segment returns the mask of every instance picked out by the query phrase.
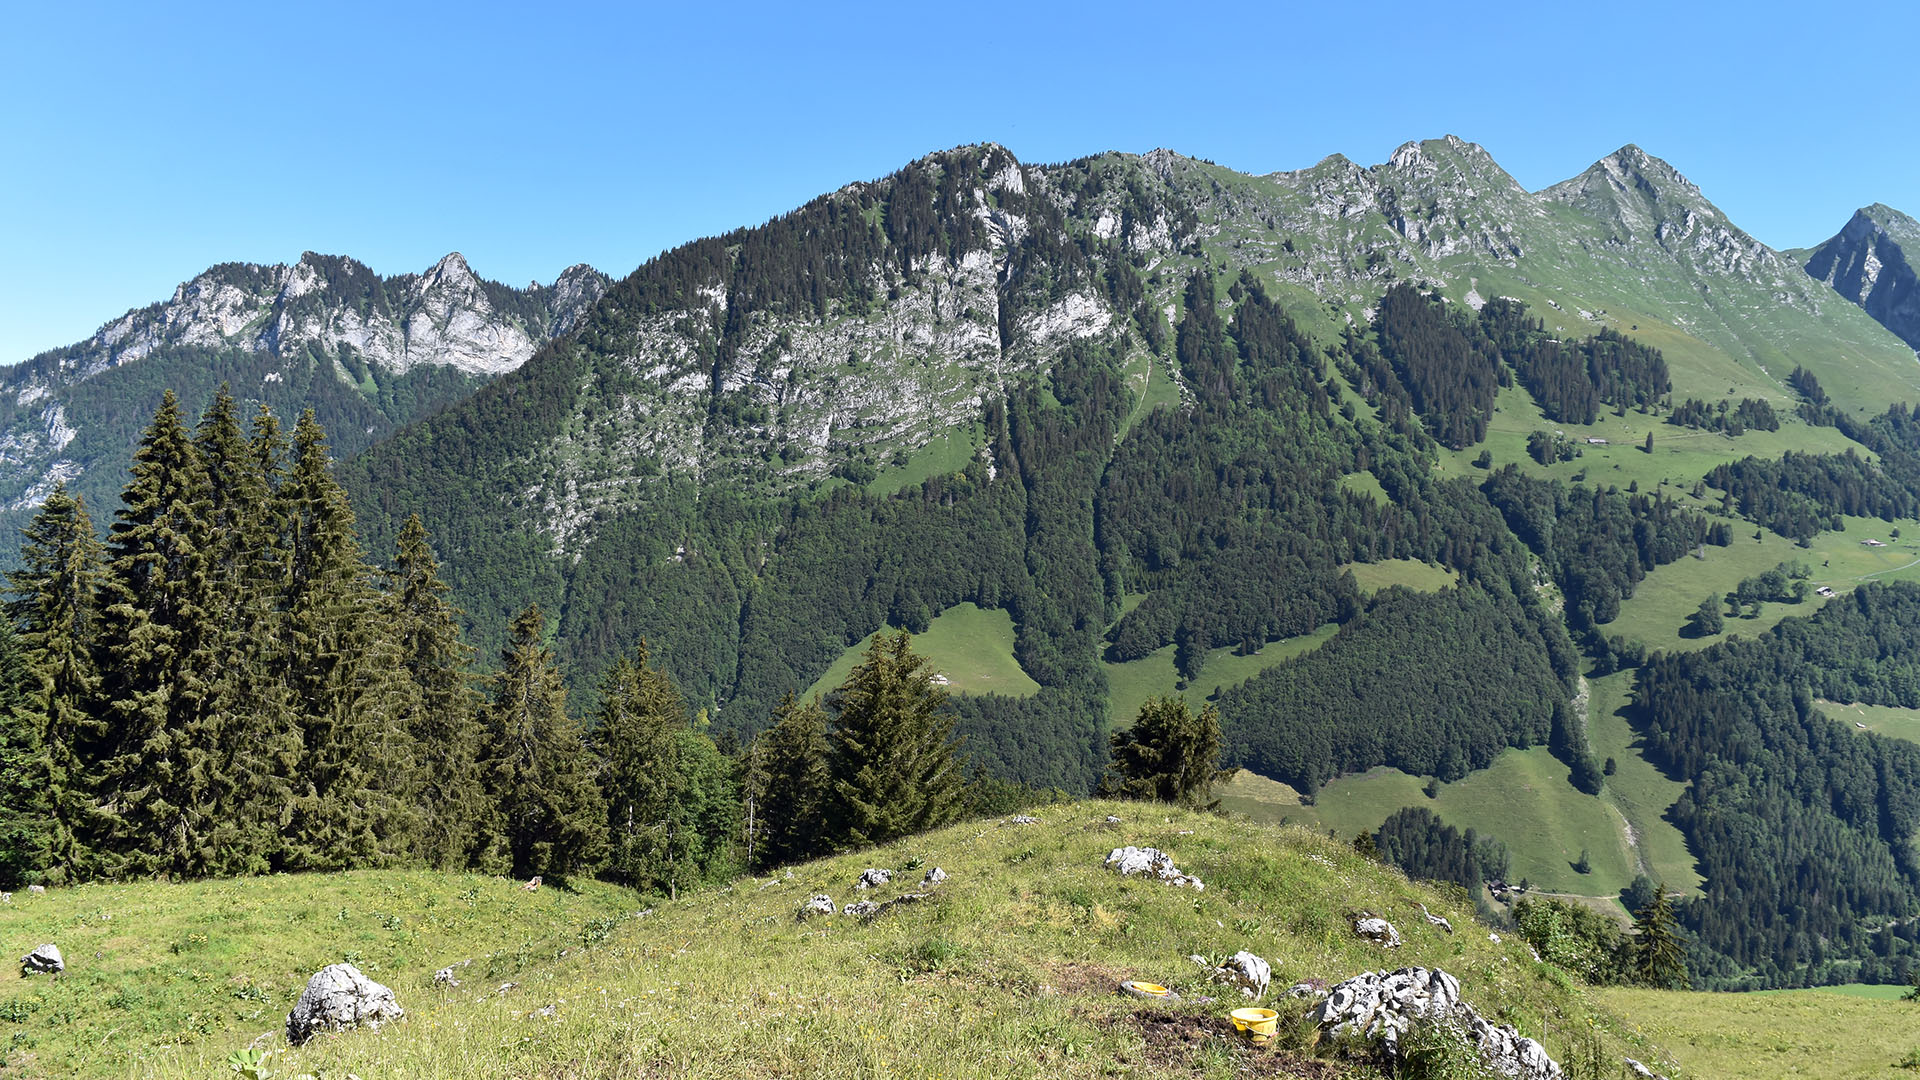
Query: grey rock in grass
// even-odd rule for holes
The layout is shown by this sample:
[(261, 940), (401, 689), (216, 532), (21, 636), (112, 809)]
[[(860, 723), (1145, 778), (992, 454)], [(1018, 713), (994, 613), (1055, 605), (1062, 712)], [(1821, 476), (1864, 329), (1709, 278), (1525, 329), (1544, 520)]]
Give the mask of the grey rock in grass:
[(801, 905), (797, 915), (798, 919), (803, 922), (813, 917), (822, 915), (829, 916), (833, 915), (837, 909), (831, 897), (825, 894), (817, 894)]
[(1369, 972), (1336, 984), (1310, 1015), (1325, 1036), (1356, 1038), (1377, 1044), (1388, 1057), (1398, 1059), (1402, 1040), (1417, 1024), (1442, 1025), (1475, 1049), (1493, 1072), (1519, 1080), (1563, 1080), (1563, 1073), (1538, 1042), (1518, 1034), (1511, 1026), (1494, 1024), (1461, 999), (1459, 980), (1440, 970), (1411, 967), (1389, 972)]
[(1008, 819), (1008, 824), (1018, 826), (1039, 824), (1039, 819), (1029, 815), (1015, 815)]
[(30, 894), (45, 894), (47, 890), (44, 885), (32, 884), (27, 887)]
[(1216, 967), (1213, 974), (1213, 981), (1237, 988), (1244, 997), (1257, 1001), (1264, 995), (1271, 981), (1271, 965), (1264, 959), (1243, 949)]
[(864, 890), (887, 884), (892, 880), (892, 871), (884, 868), (866, 868), (855, 884), (855, 888)]
[(1369, 915), (1357, 918), (1354, 923), (1354, 932), (1359, 936), (1385, 948), (1399, 948), (1402, 943), (1401, 936), (1395, 927), (1384, 918)]
[(946, 881), (948, 876), (942, 868), (937, 866), (930, 869), (923, 878), (922, 885), (935, 885)]
[(850, 917), (869, 918), (881, 910), (881, 905), (872, 901), (857, 901), (844, 906), (841, 910), (842, 914)]
[(470, 966), (474, 962), (470, 959), (466, 959), (436, 971), (433, 977), (433, 985), (451, 988), (456, 988), (461, 985), (456, 976), (456, 971)]
[(1420, 908), (1424, 917), (1430, 924), (1449, 934), (1453, 934), (1453, 929), (1449, 920), (1441, 916), (1434, 915), (1421, 903)]
[(1181, 887), (1190, 887), (1198, 891), (1204, 891), (1205, 886), (1198, 878), (1182, 873), (1174, 863), (1171, 856), (1155, 848), (1139, 848), (1131, 845), (1111, 851), (1104, 864), (1123, 876), (1143, 875)]
[(64, 971), (64, 961), (61, 951), (56, 945), (50, 943), (40, 945), (21, 958), (22, 973), (23, 977), (41, 974), (58, 974)]
[(366, 1026), (371, 1030), (388, 1021), (400, 1019), (404, 1014), (390, 989), (370, 979), (350, 963), (328, 965), (312, 976), (286, 1021), (287, 1040), (294, 1045), (303, 1044), (319, 1032)]
[(1654, 1072), (1638, 1060), (1629, 1057), (1623, 1059), (1624, 1064), (1637, 1080), (1668, 1080), (1665, 1076)]

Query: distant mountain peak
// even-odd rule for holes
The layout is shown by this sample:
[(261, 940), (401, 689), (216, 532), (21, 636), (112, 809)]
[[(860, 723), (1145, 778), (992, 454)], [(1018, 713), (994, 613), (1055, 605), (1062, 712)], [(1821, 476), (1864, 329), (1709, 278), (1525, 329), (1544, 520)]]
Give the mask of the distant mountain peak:
[(1812, 250), (1804, 266), (1806, 272), (1861, 308), (1916, 350), (1920, 350), (1920, 274), (1913, 265), (1920, 256), (1920, 222), (1892, 207), (1877, 203), (1857, 210), (1838, 234)]

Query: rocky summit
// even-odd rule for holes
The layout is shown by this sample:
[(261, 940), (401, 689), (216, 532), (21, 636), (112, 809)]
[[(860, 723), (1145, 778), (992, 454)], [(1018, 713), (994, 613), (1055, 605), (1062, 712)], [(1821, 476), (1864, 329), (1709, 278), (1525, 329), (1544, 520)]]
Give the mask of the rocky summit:
[(1805, 271), (1854, 303), (1911, 346), (1920, 351), (1920, 274), (1915, 270), (1909, 253), (1920, 253), (1920, 221), (1890, 207), (1877, 204), (1858, 210), (1838, 234), (1806, 254)]
[(240, 399), (268, 404), (287, 421), (309, 406), (333, 435), (336, 454), (349, 455), (415, 417), (463, 397), (485, 381), (525, 363), (544, 343), (571, 332), (607, 288), (609, 278), (585, 264), (568, 268), (551, 284), (513, 288), (478, 277), (457, 251), (422, 273), (383, 278), (352, 258), (308, 253), (291, 265), (221, 264), (181, 284), (167, 300), (127, 312), (79, 343), (41, 354), (0, 373), (0, 532), (22, 523), (56, 483), (66, 483), (98, 505), (112, 503), (138, 431), (139, 413), (148, 413), (164, 387), (197, 401), (224, 381)]

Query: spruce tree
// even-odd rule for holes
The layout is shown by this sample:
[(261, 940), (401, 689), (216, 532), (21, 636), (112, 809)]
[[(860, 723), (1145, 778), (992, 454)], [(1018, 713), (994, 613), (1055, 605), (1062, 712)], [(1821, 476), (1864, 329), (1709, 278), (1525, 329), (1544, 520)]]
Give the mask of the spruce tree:
[(878, 637), (836, 694), (841, 706), (830, 736), (834, 799), (829, 830), (843, 846), (873, 845), (953, 821), (963, 807), (964, 783), (957, 745), (952, 736), (954, 717), (945, 707), (947, 692), (931, 683), (924, 658), (912, 652), (910, 635), (903, 631)]
[(829, 764), (828, 717), (817, 696), (802, 704), (788, 691), (775, 712), (770, 726), (754, 744), (748, 762), (747, 797), (753, 824), (750, 861), (761, 868), (812, 858), (829, 850), (825, 821), (833, 788)]
[(1658, 882), (1652, 899), (1635, 912), (1634, 941), (1631, 957), (1631, 968), (1635, 981), (1643, 985), (1664, 989), (1685, 989), (1689, 983), (1684, 944), (1680, 936), (1679, 927), (1663, 882)]
[(1218, 767), (1221, 736), (1217, 710), (1211, 703), (1196, 715), (1183, 698), (1155, 697), (1145, 704), (1130, 727), (1110, 735), (1110, 772), (1101, 784), (1101, 793), (1129, 798), (1162, 801), (1192, 807), (1210, 807), (1216, 804), (1211, 797), (1211, 786), (1225, 777)]
[(295, 426), (292, 466), (275, 500), (287, 531), (288, 571), (284, 595), (288, 683), (300, 718), (304, 747), (288, 839), (290, 864), (305, 869), (326, 869), (397, 862), (417, 843), (419, 774), (407, 728), (414, 697), (395, 648), (376, 620), (377, 598), (355, 534), (355, 520), (345, 492), (334, 479), (324, 433), (309, 408)]
[(242, 431), (234, 399), (223, 384), (201, 419), (194, 443), (208, 478), (209, 570), (218, 618), (209, 638), (210, 679), (218, 712), (224, 719), (219, 761), (210, 798), (223, 808), (223, 844), (242, 856), (240, 865), (259, 871), (281, 856), (282, 836), (292, 818), (292, 776), (300, 760), (300, 731), (286, 678), (279, 609), (285, 547), (272, 506), (273, 495), (263, 464)]
[(419, 854), (428, 865), (444, 869), (464, 868), (474, 857), (490, 808), (480, 780), (481, 731), (477, 698), (468, 671), (472, 651), (461, 637), (458, 625), (459, 611), (450, 602), (419, 515), (411, 515), (399, 533), (393, 565), (387, 573), (382, 603), (384, 624), (417, 697), (409, 727), (420, 770), (420, 809), (423, 816)]
[(57, 825), (53, 812), (50, 763), (42, 739), (43, 719), (34, 705), (39, 681), (28, 666), (10, 622), (0, 621), (0, 889), (11, 889), (44, 879), (52, 858)]
[(515, 617), (486, 712), (488, 744), (492, 752), (483, 769), (498, 800), (497, 825), (507, 861), (515, 875), (564, 875), (590, 870), (606, 852), (606, 808), (595, 781), (593, 764), (577, 723), (566, 714), (564, 684), (550, 651), (543, 643), (544, 620), (537, 603)]
[(650, 666), (648, 646), (643, 639), (632, 659), (622, 657), (609, 669), (601, 685), (601, 702), (593, 732), (593, 743), (601, 761), (601, 788), (608, 810), (609, 870), (616, 879), (650, 891), (671, 880), (670, 867), (685, 845), (684, 822), (676, 820), (686, 786), (682, 771), (680, 734), (689, 729), (689, 718), (682, 699), (666, 674)]
[(31, 523), (24, 528), (20, 569), (9, 573), (6, 615), (20, 630), (19, 646), (32, 677), (33, 710), (41, 716), (40, 750), (45, 756), (44, 786), (51, 818), (43, 870), (50, 881), (75, 880), (94, 874), (92, 846), (103, 826), (93, 799), (107, 729), (94, 713), (101, 682), (95, 661), (97, 623), (105, 570), (104, 553), (82, 499), (69, 494), (64, 483), (56, 485)]
[(221, 809), (213, 804), (225, 727), (211, 678), (218, 647), (219, 596), (213, 586), (209, 553), (214, 541), (209, 520), (208, 479), (171, 391), (167, 391), (138, 447), (108, 544), (110, 562), (100, 619), (103, 663), (99, 708), (109, 727), (109, 749), (102, 763), (99, 801), (109, 838), (111, 872), (196, 877), (246, 869), (245, 860), (220, 845)]

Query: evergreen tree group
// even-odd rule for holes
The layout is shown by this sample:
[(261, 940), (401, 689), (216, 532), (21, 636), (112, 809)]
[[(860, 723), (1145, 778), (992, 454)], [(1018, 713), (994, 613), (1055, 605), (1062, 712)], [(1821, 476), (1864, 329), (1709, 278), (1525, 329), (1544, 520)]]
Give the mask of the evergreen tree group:
[(645, 643), (606, 670), (592, 715), (571, 714), (547, 616), (534, 604), (515, 616), (492, 675), (478, 677), (426, 532), (416, 517), (400, 528), (386, 566), (368, 561), (318, 423), (307, 412), (287, 437), (265, 406), (243, 427), (238, 403), (223, 387), (194, 426), (168, 392), (147, 429), (104, 544), (82, 499), (57, 486), (28, 528), (0, 627), (0, 885), (132, 877), (188, 878), (401, 865), (549, 876), (592, 873), (660, 894), (731, 876), (743, 860), (767, 866), (907, 835), (951, 821), (984, 793), (1004, 801), (1004, 785), (969, 785), (953, 728), (957, 717), (905, 632), (881, 637), (830, 702), (783, 700), (770, 729), (736, 757), (721, 751)]

